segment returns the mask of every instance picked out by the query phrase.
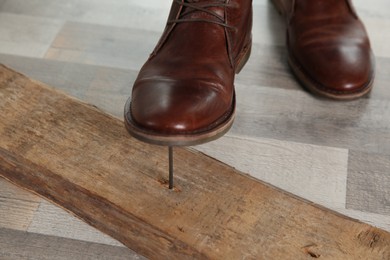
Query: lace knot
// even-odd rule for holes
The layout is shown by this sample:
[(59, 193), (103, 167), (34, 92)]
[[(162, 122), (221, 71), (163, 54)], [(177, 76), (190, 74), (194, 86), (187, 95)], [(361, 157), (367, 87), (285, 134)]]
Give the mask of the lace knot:
[[(177, 19), (168, 20), (168, 24), (180, 23), (191, 22), (207, 22), (219, 25), (229, 29), (236, 30), (236, 28), (232, 26), (227, 24), (224, 16), (220, 16), (217, 12), (210, 10), (210, 8), (217, 7), (226, 8), (230, 6), (226, 1), (205, 1), (203, 2), (199, 0), (188, 0), (184, 1), (178, 0), (174, 1), (181, 6), (187, 8), (179, 16)], [(199, 12), (208, 14), (211, 18), (207, 18), (199, 17), (201, 18), (193, 17), (185, 18), (190, 14), (195, 12)], [(217, 19), (212, 19), (211, 17), (215, 18)]]

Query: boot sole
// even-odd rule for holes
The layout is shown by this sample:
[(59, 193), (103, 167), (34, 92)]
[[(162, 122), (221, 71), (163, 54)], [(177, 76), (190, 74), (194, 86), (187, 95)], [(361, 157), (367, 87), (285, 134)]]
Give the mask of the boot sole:
[(231, 127), (233, 123), (235, 115), (235, 101), (233, 104), (232, 109), (226, 119), (219, 123), (214, 127), (208, 130), (203, 131), (199, 131), (195, 133), (168, 135), (159, 134), (157, 133), (148, 131), (144, 129), (140, 128), (133, 122), (130, 111), (131, 99), (129, 98), (125, 106), (125, 124), (126, 128), (131, 135), (141, 141), (157, 145), (168, 146), (189, 146), (201, 144), (207, 142), (212, 141), (224, 135)]
[[(149, 131), (138, 126), (133, 119), (131, 115), (131, 98), (128, 99), (125, 105), (124, 114), (124, 121), (126, 128), (130, 135), (141, 141), (157, 145), (168, 146), (191, 146), (200, 144), (215, 140), (222, 136), (227, 132), (228, 132), (232, 125), (235, 117), (235, 111), (236, 105), (235, 98), (235, 94), (233, 94), (233, 100), (231, 109), (227, 113), (228, 115), (214, 126), (204, 131), (200, 130), (195, 133), (175, 134), (167, 135)], [(236, 65), (235, 73), (238, 74), (245, 65), (249, 58), (251, 51), (251, 41), (243, 50), (239, 56)]]

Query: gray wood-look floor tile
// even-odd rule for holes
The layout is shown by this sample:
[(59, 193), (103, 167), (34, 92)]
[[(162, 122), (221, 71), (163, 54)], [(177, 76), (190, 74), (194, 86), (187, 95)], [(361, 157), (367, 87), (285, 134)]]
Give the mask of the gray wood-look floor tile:
[(387, 100), (381, 100), (361, 99), (349, 102), (339, 102), (313, 98), (309, 93), (299, 90), (286, 90), (267, 87), (238, 85), (236, 89), (237, 97), (237, 113), (236, 120), (231, 131), (236, 134), (245, 135), (253, 137), (262, 137), (335, 147), (344, 148), (349, 148), (362, 151), (390, 154), (390, 107)]
[(384, 33), (384, 28), (389, 28), (390, 24), (390, 2), (386, 0), (376, 0), (371, 4), (367, 4), (367, 1), (361, 0), (353, 0), (360, 17), (364, 23), (370, 37), (371, 43), (373, 47), (374, 52), (377, 56), (386, 57), (390, 57), (390, 36), (388, 33)]
[(133, 83), (135, 80), (138, 72), (125, 70), (105, 68), (101, 68), (87, 91), (85, 100), (90, 103), (96, 106), (104, 111), (113, 115), (121, 119), (123, 118), (124, 105), (126, 101), (130, 96)]
[(285, 42), (285, 26), (284, 19), (277, 11), (271, 1), (255, 1), (253, 5), (253, 26), (252, 30), (253, 42), (264, 45), (275, 46), (284, 46)]
[[(39, 206), (31, 221), (31, 223), (26, 231), (39, 234), (57, 236), (65, 238), (74, 239), (83, 241), (103, 244), (124, 247), (121, 243), (113, 239), (107, 235), (92, 227), (67, 212), (63, 209), (46, 201), (42, 201)], [(70, 226), (73, 228), (68, 228)]]
[(31, 58), (9, 55), (4, 55), (0, 54), (0, 58), (3, 64), (16, 70), (24, 74), (49, 85), (56, 88), (63, 90), (67, 93), (82, 99), (85, 97), (85, 93), (92, 81), (95, 75), (95, 68), (83, 65), (69, 63)]
[(390, 156), (386, 155), (366, 153), (365, 152), (350, 151), (349, 164), (349, 169), (347, 185), (347, 208), (390, 216)]
[(36, 202), (38, 203), (42, 201), (42, 199), (36, 195), (32, 193), (17, 187), (9, 182), (2, 178), (0, 178), (0, 196), (2, 199), (7, 198), (12, 198), (18, 200), (20, 200), (32, 202)]
[(377, 99), (390, 100), (390, 88), (389, 90), (390, 75), (389, 70), (390, 72), (390, 58), (382, 57), (376, 57), (376, 69), (375, 74), (376, 72), (375, 79), (373, 89), (370, 94), (370, 98), (375, 99)]
[[(47, 60), (0, 54), (0, 59), (2, 63), (18, 71), (35, 79), (62, 90), (67, 93), (78, 98), (91, 103), (116, 115), (122, 115), (123, 104), (130, 93), (132, 85), (137, 75), (137, 71), (116, 69), (106, 67), (64, 62), (52, 60)], [(119, 103), (121, 107), (119, 110)]]
[(109, 25), (119, 27), (126, 27), (138, 29), (161, 31), (165, 25), (171, 3), (170, 1), (148, 1), (126, 0), (107, 1), (105, 0), (70, 0), (66, 1), (56, 0), (31, 0), (27, 1), (21, 0), (6, 0), (1, 11), (18, 14), (27, 14), (33, 16), (54, 18), (68, 21), (72, 21), (84, 23), (91, 23), (103, 25)]
[(20, 189), (15, 186), (4, 179), (0, 178), (0, 228), (8, 228), (17, 230), (21, 230), (25, 231), (29, 226), (42, 199), (29, 192)]
[(369, 3), (368, 5), (366, 0), (353, 0), (353, 2), (358, 11), (360, 16), (364, 19), (365, 18), (374, 17), (384, 19), (389, 19), (390, 17), (390, 2), (387, 0), (376, 0), (370, 4)]
[(51, 43), (59, 31), (63, 24), (62, 20), (27, 16), (11, 14), (0, 12), (0, 53), (4, 53), (34, 57), (43, 57)]
[(301, 87), (292, 74), (287, 63), (287, 53), (284, 46), (273, 46), (254, 43), (252, 47), (251, 55), (247, 63), (241, 72), (236, 76), (235, 85), (238, 87), (242, 85), (264, 86), (278, 88), (300, 90)]
[[(269, 87), (286, 89), (299, 90), (305, 91), (305, 90), (293, 74), (287, 62), (288, 56), (286, 48), (283, 46), (272, 46), (254, 43), (252, 47), (251, 55), (246, 65), (237, 77), (235, 82), (236, 86), (240, 86), (241, 84), (248, 85), (264, 86)], [(376, 71), (374, 85), (373, 89), (369, 96), (370, 99), (376, 99), (389, 100), (390, 98), (389, 84), (390, 80), (390, 58), (384, 57), (376, 57)]]
[[(21, 230), (26, 231), (31, 222), (39, 205), (39, 202), (24, 200), (16, 199), (12, 197), (0, 197), (0, 228), (8, 228), (17, 230)], [(1, 252), (1, 246), (0, 249)]]
[(155, 32), (151, 32), (139, 29), (123, 28), (90, 24), (84, 24), (72, 22), (68, 22), (63, 28), (56, 38), (44, 58), (70, 62), (121, 68), (128, 69), (139, 69), (143, 64), (153, 49), (161, 34)]
[(377, 214), (348, 208), (346, 209), (339, 209), (338, 212), (345, 215), (349, 216), (353, 218), (369, 224), (379, 228), (381, 228), (389, 232), (390, 232), (390, 216), (388, 215)]
[(137, 255), (130, 250), (124, 247), (111, 246), (68, 239), (52, 236), (41, 235), (13, 230), (0, 228), (0, 259), (9, 260), (24, 260), (28, 259), (51, 260), (121, 260), (132, 260), (145, 259), (142, 257)]
[(229, 133), (227, 135), (213, 142), (194, 147), (195, 149), (232, 166), (236, 169), (249, 174), (254, 177), (261, 180), (306, 199), (333, 209), (337, 211), (345, 208), (345, 202), (348, 160), (348, 150), (330, 147), (320, 146), (262, 138), (249, 138), (246, 136), (235, 136)]

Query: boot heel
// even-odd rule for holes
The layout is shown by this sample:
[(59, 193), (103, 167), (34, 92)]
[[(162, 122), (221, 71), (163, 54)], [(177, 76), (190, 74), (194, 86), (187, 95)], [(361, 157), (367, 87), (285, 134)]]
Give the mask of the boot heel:
[(236, 75), (237, 73), (238, 75), (247, 62), (249, 58), (251, 53), (252, 41), (250, 41), (250, 43), (246, 46), (242, 52), (241, 56), (238, 60), (235, 71)]

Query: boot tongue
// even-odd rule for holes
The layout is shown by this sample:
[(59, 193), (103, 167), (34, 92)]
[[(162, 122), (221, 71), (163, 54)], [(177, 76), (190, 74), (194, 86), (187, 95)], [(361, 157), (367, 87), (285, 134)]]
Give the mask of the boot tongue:
[[(222, 21), (213, 15), (203, 11), (190, 7), (184, 7), (182, 13), (187, 13), (181, 18), (188, 19), (200, 19), (211, 20), (220, 22)], [(185, 0), (184, 2), (191, 4), (192, 4), (197, 7), (202, 7), (208, 4), (212, 5), (213, 4), (218, 4), (218, 3), (222, 4), (226, 2), (225, 0)], [(203, 8), (208, 10), (212, 12), (219, 16), (222, 20), (223, 21), (225, 11), (223, 6), (215, 6), (207, 7), (207, 6)]]

